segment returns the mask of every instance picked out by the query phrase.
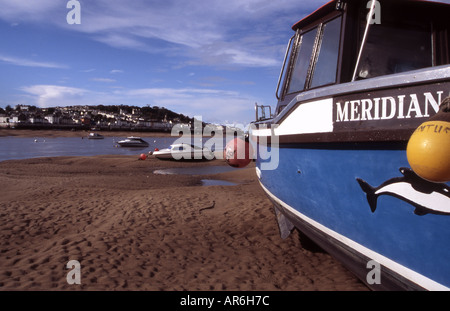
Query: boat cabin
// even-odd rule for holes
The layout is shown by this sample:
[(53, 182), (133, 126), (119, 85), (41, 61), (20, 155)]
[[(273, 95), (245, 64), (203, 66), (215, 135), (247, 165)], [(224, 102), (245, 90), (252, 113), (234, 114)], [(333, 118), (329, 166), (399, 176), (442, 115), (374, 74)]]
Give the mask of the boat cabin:
[(395, 0), (334, 0), (326, 4), (291, 27), (296, 32), (289, 41), (276, 92), (278, 102), (275, 112), (275, 116), (279, 115), (297, 95), (304, 93), (313, 93), (317, 99), (317, 90), (329, 86), (337, 86), (347, 83), (346, 88), (350, 89), (355, 82), (428, 68), (441, 66), (448, 67), (450, 60), (449, 44), (450, 40), (450, 5), (431, 1)]

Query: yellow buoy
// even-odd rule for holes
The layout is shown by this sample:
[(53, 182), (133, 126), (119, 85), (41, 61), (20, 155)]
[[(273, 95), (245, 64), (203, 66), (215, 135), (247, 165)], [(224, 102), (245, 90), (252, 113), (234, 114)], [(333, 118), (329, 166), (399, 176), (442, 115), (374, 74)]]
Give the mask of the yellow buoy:
[(439, 112), (427, 121), (421, 124), (413, 133), (409, 140), (407, 147), (407, 158), (410, 165), (416, 174), (425, 179), (432, 182), (446, 182), (450, 181), (450, 97), (447, 97), (441, 104)]

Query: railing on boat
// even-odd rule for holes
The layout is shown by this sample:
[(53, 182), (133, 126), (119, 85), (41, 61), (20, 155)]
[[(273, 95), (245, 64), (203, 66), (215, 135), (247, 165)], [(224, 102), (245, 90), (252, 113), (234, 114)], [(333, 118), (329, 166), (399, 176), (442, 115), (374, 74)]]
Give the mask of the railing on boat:
[[(272, 112), (271, 110), (271, 106), (267, 105), (258, 105), (256, 102), (255, 104), (255, 112), (256, 120), (259, 121), (265, 120), (273, 118)], [(259, 111), (261, 112), (261, 116), (259, 116)], [(268, 116), (266, 113), (268, 109)]]

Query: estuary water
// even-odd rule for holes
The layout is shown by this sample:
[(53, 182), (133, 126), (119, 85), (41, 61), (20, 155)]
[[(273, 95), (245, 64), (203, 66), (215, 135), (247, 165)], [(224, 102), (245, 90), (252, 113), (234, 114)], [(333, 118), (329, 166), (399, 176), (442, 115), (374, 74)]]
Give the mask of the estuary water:
[(156, 148), (161, 149), (167, 147), (177, 139), (176, 137), (146, 137), (142, 138), (149, 143), (149, 146), (144, 148), (125, 148), (117, 145), (117, 141), (124, 139), (126, 137), (107, 137), (97, 140), (78, 137), (54, 137), (50, 138), (40, 137), (35, 137), (31, 138), (25, 137), (16, 137), (9, 136), (5, 137), (0, 137), (0, 161), (15, 159), (21, 159), (41, 157), (74, 156), (114, 155), (138, 155), (145, 152), (152, 151)]
[[(15, 159), (23, 159), (41, 157), (76, 156), (115, 155), (138, 155), (142, 153), (148, 153), (156, 148), (161, 149), (168, 147), (180, 138), (177, 137), (142, 137), (145, 141), (149, 143), (149, 147), (139, 148), (136, 147), (128, 148), (118, 146), (117, 142), (127, 137), (104, 137), (104, 139), (89, 139), (85, 137), (25, 137), (5, 136), (7, 137), (0, 137), (0, 161)], [(213, 151), (217, 148), (221, 150), (226, 146), (226, 139), (224, 138), (221, 145), (218, 146), (212, 143), (208, 143), (209, 138), (204, 138), (199, 141), (193, 138), (191, 142), (197, 145), (201, 144)], [(184, 140), (182, 142), (189, 142)]]

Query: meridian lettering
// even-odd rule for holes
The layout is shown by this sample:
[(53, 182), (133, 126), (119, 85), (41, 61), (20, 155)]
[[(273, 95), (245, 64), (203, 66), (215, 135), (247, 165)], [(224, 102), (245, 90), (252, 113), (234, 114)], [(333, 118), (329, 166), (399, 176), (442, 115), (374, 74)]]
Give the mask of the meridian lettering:
[(443, 92), (442, 91), (437, 93), (439, 97), (438, 101), (435, 100), (431, 93), (424, 93), (425, 99), (425, 117), (429, 117), (430, 116), (428, 113), (428, 103), (431, 104), (431, 105), (435, 112), (438, 112), (441, 101), (441, 96)]
[(411, 97), (411, 101), (408, 112), (406, 118), (411, 118), (411, 113), (413, 110), (416, 114), (416, 117), (423, 117), (422, 113), (421, 115), (420, 107), (417, 96), (416, 94), (411, 94), (410, 97)]
[(439, 103), (441, 102), (443, 91), (438, 91), (436, 99), (431, 92), (424, 93), (424, 106), (421, 108), (417, 94), (410, 94), (408, 99), (406, 95), (400, 95), (396, 97), (389, 96), (370, 99), (370, 98), (346, 101), (344, 102), (336, 102), (336, 122), (364, 121), (377, 120), (386, 120), (396, 118), (401, 119), (429, 117), (431, 109), (436, 113), (439, 111)]
[(369, 99), (364, 99), (362, 100), (361, 101), (361, 120), (371, 120), (372, 118), (371, 112), (373, 105), (372, 101)]

